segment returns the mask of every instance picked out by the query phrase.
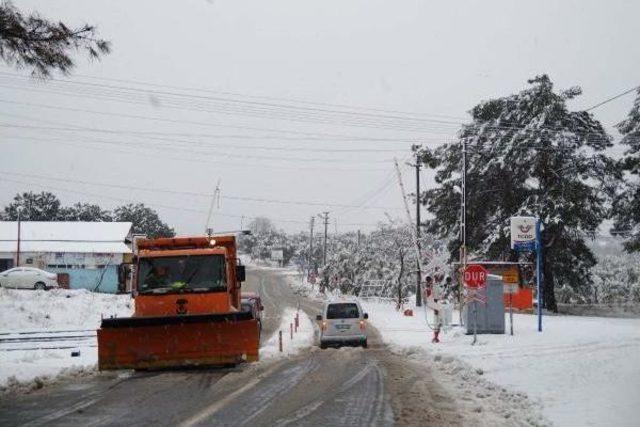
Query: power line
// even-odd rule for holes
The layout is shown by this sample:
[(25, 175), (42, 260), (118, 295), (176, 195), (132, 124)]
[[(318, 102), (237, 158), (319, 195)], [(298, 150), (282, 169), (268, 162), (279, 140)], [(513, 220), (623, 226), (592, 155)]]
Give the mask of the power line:
[[(174, 144), (168, 145), (146, 144), (142, 144), (148, 148), (170, 152), (181, 151), (190, 154), (201, 155), (206, 155), (213, 158), (249, 159), (268, 160), (290, 162), (300, 162), (323, 163), (323, 162), (353, 164), (385, 164), (390, 163), (391, 159), (373, 160), (364, 160), (344, 158), (313, 158), (303, 157), (273, 156), (238, 153), (234, 153), (222, 152), (218, 150), (210, 151), (199, 151), (187, 146)], [(99, 143), (128, 147), (132, 144), (127, 142), (99, 139), (86, 140), (77, 142), (92, 144)], [(63, 139), (48, 137), (42, 139), (20, 136), (12, 136), (10, 135), (6, 137), (16, 140), (36, 140), (44, 142), (57, 141), (64, 142), (69, 139)], [(140, 146), (140, 143), (135, 144)]]
[[(242, 104), (259, 105), (264, 107), (277, 108), (293, 108), (298, 110), (311, 111), (318, 117), (318, 114), (334, 113), (367, 116), (373, 120), (369, 123), (375, 127), (379, 127), (381, 118), (408, 120), (420, 120), (434, 124), (459, 127), (465, 125), (461, 122), (409, 118), (401, 116), (385, 115), (369, 113), (359, 113), (351, 111), (346, 111), (332, 110), (324, 108), (312, 108), (262, 102), (241, 100), (190, 94), (179, 93), (163, 91), (154, 91), (157, 93), (172, 96), (229, 102)], [(100, 88), (105, 88), (114, 91), (132, 91), (146, 95), (150, 92), (148, 89), (141, 89), (132, 87), (128, 87), (62, 80), (58, 79), (52, 79), (53, 82), (70, 85), (82, 85)], [(640, 87), (635, 87), (600, 103), (584, 111), (588, 111), (631, 92)], [(534, 131), (524, 126), (520, 127), (516, 126), (495, 125), (490, 127), (494, 129), (525, 129), (529, 131)], [(0, 76), (11, 79), (20, 79), (21, 82), (25, 82), (23, 76), (0, 72)], [(362, 125), (362, 122), (341, 122), (340, 125)], [(565, 130), (551, 127), (544, 127), (547, 129), (561, 132)], [(224, 111), (217, 110), (217, 112), (227, 113), (228, 107), (225, 107)], [(581, 132), (579, 131), (575, 133), (591, 134), (595, 132)], [(68, 90), (59, 94), (65, 95), (69, 95)], [(286, 117), (291, 117), (290, 113), (286, 111)], [(147, 84), (153, 86), (162, 87), (162, 85)], [(535, 131), (541, 131), (542, 127), (538, 127)], [(303, 102), (309, 104), (318, 104), (311, 102)], [(117, 79), (103, 79), (106, 80), (119, 80)], [(32, 83), (31, 79), (26, 81)]]
[[(261, 118), (310, 123), (393, 130), (419, 132), (426, 131), (435, 127), (441, 129), (445, 128), (451, 130), (451, 126), (458, 127), (460, 123), (437, 120), (433, 120), (423, 123), (414, 119), (404, 119), (397, 117), (386, 117), (369, 113), (339, 112), (334, 112), (305, 108), (300, 112), (300, 107), (247, 105), (247, 103), (230, 100), (218, 99), (213, 101), (220, 102), (225, 101), (223, 105), (216, 104), (206, 105), (197, 104), (188, 99), (182, 100), (175, 98), (201, 98), (201, 96), (165, 93), (164, 97), (170, 94), (171, 98), (163, 98), (159, 106), (166, 108), (229, 115), (241, 115), (256, 118)], [(0, 84), (0, 87), (24, 91), (50, 93), (67, 96), (108, 100), (138, 105), (149, 105), (149, 94), (144, 91), (132, 89), (138, 93), (118, 92), (103, 93), (87, 90), (80, 92), (67, 89), (56, 92), (55, 87), (39, 88)], [(66, 82), (73, 85), (79, 82)], [(262, 103), (250, 102), (248, 104), (260, 104)], [(153, 99), (158, 103), (158, 98)]]
[(586, 112), (590, 111), (617, 99), (630, 93), (639, 89), (640, 89), (640, 86), (636, 86), (623, 92), (619, 94), (613, 96), (603, 101), (598, 103), (595, 105), (584, 110)]
[[(133, 199), (109, 196), (103, 194), (81, 191), (48, 185), (5, 178), (3, 181), (7, 181), (30, 186), (35, 186), (46, 189), (95, 197), (123, 202), (136, 203), (140, 203), (141, 201), (137, 199)], [(178, 206), (161, 204), (155, 203), (146, 203), (149, 205), (160, 208), (197, 213), (202, 214), (206, 214), (208, 210), (202, 210), (190, 208), (183, 206)], [(216, 215), (233, 218), (257, 218), (243, 215), (225, 214), (217, 213)], [(290, 219), (276, 218), (274, 220), (282, 222), (301, 223), (306, 223), (303, 221)]]
[[(174, 142), (174, 141), (200, 144), (205, 141), (184, 140), (172, 138), (172, 139), (156, 137), (151, 137), (148, 135), (182, 136), (221, 139), (262, 139), (266, 140), (271, 139), (290, 141), (303, 141), (308, 139), (293, 138), (286, 138), (271, 136), (233, 135), (198, 134), (179, 132), (171, 132), (120, 130), (84, 127), (78, 126), (68, 127), (72, 125), (54, 126), (38, 126), (7, 123), (1, 123), (0, 127), (33, 130), (68, 132), (102, 133), (120, 135), (131, 135), (146, 139), (168, 141)], [(363, 148), (310, 148), (288, 147), (277, 147), (261, 145), (240, 145), (233, 143), (234, 145), (224, 144), (225, 147), (253, 149), (260, 150), (317, 152), (355, 153), (370, 152), (375, 153), (398, 152), (400, 148), (395, 149)], [(352, 140), (355, 142), (369, 142), (373, 141), (388, 142), (397, 142), (416, 143), (415, 138), (410, 140), (381, 140), (374, 138), (360, 138)], [(433, 142), (434, 145), (443, 145), (442, 138), (438, 138), (438, 140)], [(0, 116), (15, 117), (17, 116), (12, 114), (0, 113)], [(328, 139), (309, 139), (310, 141), (325, 142)], [(45, 121), (34, 118), (27, 118), (23, 116), (26, 120)], [(433, 144), (428, 139), (424, 144)], [(204, 144), (212, 146), (221, 146), (214, 144)], [(346, 141), (341, 139), (340, 142)]]
[[(305, 136), (339, 138), (348, 141), (359, 138), (352, 135), (323, 133), (321, 132), (311, 132), (258, 127), (234, 125), (216, 123), (185, 120), (170, 119), (166, 118), (132, 114), (108, 112), (81, 108), (66, 107), (35, 103), (30, 103), (0, 99), (0, 103), (25, 106), (60, 111), (58, 110), (99, 115), (113, 117), (169, 123), (173, 124), (192, 125), (219, 128), (217, 127), (239, 129), (249, 131), (280, 133)], [(397, 141), (397, 139), (387, 139), (386, 142), (393, 141)], [(371, 137), (364, 140), (374, 140)]]
[[(155, 136), (155, 137), (147, 135), (164, 135), (168, 136), (179, 135), (191, 135), (182, 133), (143, 132), (131, 131), (126, 130), (122, 131), (98, 128), (76, 127), (70, 127), (40, 126), (0, 123), (0, 127), (21, 129), (39, 131), (44, 131), (92, 133), (102, 133), (120, 135), (131, 135), (142, 139), (172, 142), (184, 142), (190, 144), (211, 147), (219, 147), (258, 150), (277, 151), (292, 151), (326, 153), (371, 153), (398, 152), (402, 148), (390, 149), (352, 148), (348, 149), (336, 148), (311, 148), (289, 147), (278, 147), (261, 145), (225, 144), (212, 144), (207, 142)], [(213, 135), (201, 134), (198, 136), (210, 137), (221, 139), (245, 139), (246, 137), (242, 135)], [(12, 116), (6, 114), (0, 113), (0, 115)], [(438, 146), (444, 143), (438, 142)]]
[[(50, 191), (51, 190), (83, 195), (93, 197), (131, 203), (140, 203), (140, 199), (133, 199), (118, 197), (108, 196), (100, 193), (96, 193), (81, 191), (65, 188), (24, 181), (7, 178), (4, 178), (0, 184), (7, 182), (11, 182), (26, 185), (39, 187)], [(147, 202), (148, 205), (160, 208), (197, 213), (205, 215), (208, 211), (204, 209), (203, 210), (188, 208), (184, 206), (178, 206)], [(307, 224), (306, 221), (276, 217), (271, 219), (277, 222), (283, 222), (301, 224)], [(242, 215), (236, 214), (227, 214), (217, 213), (216, 215), (225, 217), (234, 218), (254, 219), (259, 217), (253, 216)], [(342, 223), (346, 226), (376, 226), (380, 223)]]
[[(352, 117), (364, 117), (379, 121), (383, 119), (397, 120), (402, 122), (452, 124), (457, 125), (458, 121), (454, 122), (448, 120), (428, 118), (423, 115), (418, 116), (414, 113), (395, 113), (387, 111), (383, 113), (378, 109), (367, 109), (343, 106), (335, 110), (336, 104), (330, 109), (326, 103), (321, 109), (322, 103), (304, 102), (298, 104), (314, 105), (314, 107), (304, 107), (297, 105), (239, 99), (237, 94), (233, 95), (228, 94), (223, 96), (218, 92), (215, 96), (205, 95), (201, 93), (215, 93), (207, 90), (197, 89), (198, 94), (152, 89), (141, 89), (135, 87), (74, 81), (53, 78), (48, 80), (48, 86), (52, 82), (65, 85), (90, 87), (109, 90), (114, 93), (141, 93), (147, 96), (151, 93), (157, 95), (198, 100), (222, 102), (229, 104), (235, 104), (248, 105), (256, 107), (282, 109), (288, 112), (310, 112), (317, 116), (321, 114), (340, 114)], [(29, 84), (34, 82), (23, 76), (0, 72), (0, 76)], [(167, 86), (154, 85), (154, 87), (165, 87)], [(362, 112), (375, 110), (378, 112)], [(252, 99), (259, 99), (257, 96)]]
[(237, 96), (256, 99), (265, 99), (269, 100), (291, 102), (301, 104), (315, 105), (333, 107), (356, 110), (364, 110), (385, 113), (399, 114), (411, 116), (422, 116), (426, 117), (431, 116), (435, 117), (462, 120), (466, 119), (458, 116), (456, 116), (428, 113), (411, 112), (388, 109), (365, 107), (335, 103), (319, 102), (299, 99), (270, 96), (251, 95), (227, 91), (218, 91), (207, 88), (200, 88), (151, 83), (133, 80), (98, 77), (74, 74), (74, 78), (80, 78), (127, 83), (141, 85), (156, 87), (161, 87), (179, 90), (203, 92), (226, 95)]
[[(552, 126), (540, 126), (535, 129), (531, 129), (526, 126), (500, 125), (484, 125), (485, 128), (504, 130), (508, 129), (534, 131), (540, 132), (544, 130), (560, 132), (564, 132), (564, 129), (551, 127)], [(451, 126), (457, 127), (466, 126), (462, 121), (430, 121), (442, 128), (442, 126), (447, 126), (445, 129), (452, 130)], [(133, 90), (143, 92), (143, 94), (148, 95), (147, 91), (135, 88), (124, 88), (116, 86), (90, 84), (94, 86), (119, 89)], [(389, 129), (394, 128), (397, 130), (419, 130), (426, 131), (426, 128), (420, 129), (407, 127), (387, 126)], [(369, 123), (372, 127), (383, 128), (386, 126), (380, 126), (381, 122), (374, 117)], [(363, 125), (363, 122), (340, 122), (339, 125), (354, 125), (358, 126)], [(200, 95), (174, 94), (173, 95), (186, 97), (207, 98)], [(81, 83), (54, 79), (53, 81), (70, 84), (88, 84), (90, 83)], [(69, 91), (59, 92), (43, 89), (39, 91), (58, 93), (64, 95), (70, 95)], [(229, 108), (225, 106), (224, 111), (220, 110), (217, 110), (213, 112), (228, 114), (229, 112)], [(576, 131), (576, 133), (590, 134), (593, 133), (597, 134), (597, 132), (588, 132)], [(38, 89), (30, 89), (11, 87), (20, 90), (34, 90), (38, 91)], [(138, 102), (137, 105), (148, 105), (148, 102)], [(294, 116), (287, 112), (286, 114), (286, 118), (290, 118)], [(198, 111), (207, 112), (207, 110), (197, 109), (195, 110)], [(331, 122), (323, 121), (318, 123), (326, 124)], [(174, 105), (172, 108), (185, 109)], [(86, 93), (83, 93), (81, 97), (86, 98)], [(269, 117), (278, 119), (278, 117), (268, 116)], [(350, 112), (349, 114), (358, 114), (356, 113)], [(287, 107), (285, 106), (279, 105), (279, 107)], [(237, 101), (241, 103), (246, 101)], [(119, 101), (123, 101), (120, 97)], [(253, 101), (252, 101), (250, 103), (257, 103)], [(317, 115), (313, 117), (318, 117)]]
[[(132, 147), (132, 151), (110, 148), (108, 153), (141, 154), (147, 157), (151, 157), (164, 160), (178, 161), (204, 164), (210, 166), (214, 165), (217, 169), (232, 168), (237, 169), (238, 166), (246, 168), (263, 168), (277, 170), (292, 170), (305, 172), (310, 171), (350, 172), (354, 173), (387, 171), (383, 168), (355, 168), (320, 167), (312, 165), (303, 167), (272, 165), (265, 162), (259, 163), (251, 163), (247, 162), (241, 163), (237, 163), (225, 160), (220, 162), (215, 159), (207, 159), (200, 157), (190, 158), (149, 153), (149, 151), (135, 151), (136, 147)], [(80, 143), (75, 144), (71, 142), (57, 142), (57, 144), (91, 150), (97, 150), (104, 152), (104, 147), (87, 145)], [(40, 139), (24, 137), (14, 138), (29, 143), (47, 144), (48, 142)], [(126, 143), (121, 145), (126, 147)]]
[[(127, 190), (134, 190), (150, 192), (209, 198), (213, 195), (210, 193), (153, 188), (97, 182), (56, 177), (48, 175), (40, 175), (1, 171), (0, 175), (5, 175), (40, 179), (80, 184), (85, 185), (97, 186), (115, 188)], [(357, 206), (346, 204), (314, 202), (261, 198), (242, 196), (236, 196), (222, 195), (221, 198), (231, 200), (281, 204), (312, 206), (347, 207), (357, 207)], [(397, 207), (369, 206), (370, 209), (398, 209)]]

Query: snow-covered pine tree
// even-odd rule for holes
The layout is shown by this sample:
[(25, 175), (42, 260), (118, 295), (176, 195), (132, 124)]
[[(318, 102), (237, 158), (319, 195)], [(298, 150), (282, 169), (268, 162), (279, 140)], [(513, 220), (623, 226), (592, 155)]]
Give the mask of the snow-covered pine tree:
[(72, 51), (86, 51), (90, 58), (97, 59), (110, 52), (110, 42), (97, 38), (95, 27), (87, 24), (79, 27), (72, 27), (62, 22), (51, 21), (44, 18), (37, 13), (24, 14), (13, 5), (11, 1), (6, 0), (0, 3), (0, 59), (10, 65), (31, 70), (34, 76), (47, 78), (56, 70), (66, 74), (75, 66), (75, 60), (72, 55)]
[[(566, 102), (582, 93), (578, 87), (554, 93), (552, 82), (546, 74), (529, 80), (530, 87), (516, 94), (483, 102), (471, 110), (473, 122), (462, 127), (459, 137), (468, 147), (467, 192), (467, 242), (470, 251), (492, 259), (507, 259), (514, 256), (510, 251), (509, 220), (514, 215), (531, 215), (541, 218), (544, 225), (542, 236), (544, 247), (544, 307), (557, 311), (554, 288), (565, 285), (576, 289), (591, 283), (590, 269), (596, 264), (596, 259), (585, 243), (585, 238), (594, 238), (598, 227), (608, 214), (607, 206), (616, 184), (616, 169), (613, 161), (602, 152), (612, 144), (601, 124), (585, 111), (572, 112), (567, 109)], [(423, 199), (427, 209), (435, 216), (426, 223), (427, 231), (439, 237), (453, 237), (449, 246), (452, 258), (457, 258), (460, 211), (460, 195), (453, 189), (461, 185), (461, 144), (449, 144), (433, 150), (423, 150), (422, 159), (426, 166), (436, 170), (436, 187), (425, 192)]]
[(619, 232), (623, 236), (627, 238), (623, 246), (628, 251), (640, 251), (640, 89), (638, 89), (637, 97), (633, 106), (626, 119), (616, 126), (623, 136), (621, 143), (629, 146), (622, 160), (622, 167), (628, 174), (626, 184), (614, 202), (614, 230)]

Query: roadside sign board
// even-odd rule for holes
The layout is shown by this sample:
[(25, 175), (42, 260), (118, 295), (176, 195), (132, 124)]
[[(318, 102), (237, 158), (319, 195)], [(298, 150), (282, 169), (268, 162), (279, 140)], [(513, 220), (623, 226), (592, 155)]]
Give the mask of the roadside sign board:
[(518, 284), (519, 282), (519, 277), (517, 268), (509, 268), (509, 269), (502, 273), (502, 279), (503, 283), (508, 284)]
[(481, 265), (477, 264), (473, 264), (467, 266), (464, 272), (464, 283), (466, 287), (472, 288), (485, 287), (488, 275), (488, 271)]
[(520, 216), (511, 218), (511, 248), (517, 251), (531, 251), (535, 250), (535, 241), (536, 237), (535, 232), (536, 219), (533, 217), (524, 217)]

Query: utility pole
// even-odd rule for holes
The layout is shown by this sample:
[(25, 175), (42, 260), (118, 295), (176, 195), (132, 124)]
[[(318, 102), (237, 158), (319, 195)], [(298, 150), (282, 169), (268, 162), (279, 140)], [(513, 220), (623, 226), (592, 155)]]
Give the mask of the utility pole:
[(325, 211), (321, 216), (322, 219), (323, 217), (324, 223), (324, 235), (323, 256), (323, 266), (326, 265), (327, 251), (327, 236), (328, 230), (329, 216), (329, 212)]
[(461, 241), (460, 254), (460, 265), (461, 267), (459, 285), (459, 302), (460, 324), (462, 324), (462, 312), (464, 277), (464, 272), (466, 268), (467, 258), (466, 235), (466, 196), (467, 188), (466, 190), (467, 160), (467, 143), (465, 138), (462, 139), (462, 156), (461, 191), (461, 223), (460, 230), (461, 234), (460, 237)]
[(467, 148), (466, 139), (463, 139), (462, 144), (462, 158), (461, 199), (461, 251), (460, 255), (461, 257), (461, 264), (466, 267), (466, 185), (467, 163)]
[[(420, 231), (421, 224), (420, 213), (420, 171), (421, 167), (419, 157), (419, 153), (416, 149), (415, 169), (416, 173), (416, 244), (418, 248), (418, 257), (421, 253), (420, 246), (421, 229)], [(420, 307), (422, 304), (421, 279), (422, 280), (419, 260), (417, 260), (416, 265), (417, 265), (416, 284), (416, 306)]]
[(219, 210), (220, 206), (220, 178), (218, 181), (212, 197), (205, 226), (205, 233), (210, 236), (213, 232), (213, 227), (210, 227), (211, 218), (215, 207)]
[(18, 214), (17, 221), (17, 242), (16, 263), (16, 267), (19, 267), (20, 263), (20, 253), (21, 247), (20, 249), (21, 237), (21, 214), (22, 208), (20, 205), (17, 209), (17, 216)]
[[(417, 237), (412, 225), (413, 221), (410, 214), (409, 205), (405, 190), (399, 165), (396, 158), (394, 158), (395, 165), (398, 182), (403, 200), (405, 211), (407, 217), (408, 225), (410, 228), (411, 236), (416, 251), (417, 267), (417, 271), (421, 272), (422, 268), (421, 255), (420, 246), (419, 246)], [(418, 284), (418, 289), (416, 289), (416, 305), (421, 306), (422, 301), (420, 289)]]
[(310, 270), (314, 268), (313, 255), (313, 242), (314, 236), (313, 238), (314, 226), (315, 218), (312, 216), (310, 220), (310, 229), (309, 250), (309, 254), (308, 258), (309, 268)]

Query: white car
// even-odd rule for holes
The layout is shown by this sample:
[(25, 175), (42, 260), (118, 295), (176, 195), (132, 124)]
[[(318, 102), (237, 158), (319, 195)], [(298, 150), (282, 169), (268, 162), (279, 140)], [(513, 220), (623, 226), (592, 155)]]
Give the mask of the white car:
[(340, 300), (325, 303), (322, 314), (316, 318), (319, 323), (320, 331), (320, 347), (324, 349), (329, 346), (346, 345), (358, 345), (367, 348), (367, 342), (366, 321), (368, 318), (368, 314), (363, 312), (361, 305), (358, 301)]
[(46, 290), (50, 288), (58, 287), (57, 279), (57, 275), (37, 268), (29, 267), (17, 267), (2, 272), (0, 275), (0, 286), (8, 288), (35, 289), (39, 289)]

